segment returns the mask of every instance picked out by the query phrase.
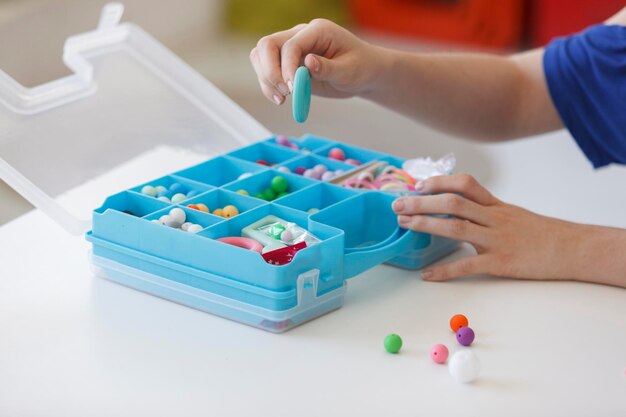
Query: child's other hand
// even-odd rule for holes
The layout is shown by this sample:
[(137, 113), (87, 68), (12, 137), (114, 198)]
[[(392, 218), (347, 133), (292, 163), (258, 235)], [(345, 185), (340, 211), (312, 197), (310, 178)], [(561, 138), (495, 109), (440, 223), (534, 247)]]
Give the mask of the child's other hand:
[[(483, 273), (504, 277), (534, 279), (574, 279), (576, 274), (574, 255), (578, 252), (574, 246), (585, 233), (579, 228), (590, 227), (541, 216), (516, 206), (504, 203), (493, 196), (470, 175), (456, 175), (432, 177), (419, 183), (422, 187), (417, 191), (423, 194), (437, 194), (400, 198), (394, 202), (393, 208), (398, 216), (398, 223), (402, 227), (467, 242), (473, 245), (478, 254), (451, 263), (429, 267), (422, 272), (423, 279), (431, 281), (442, 281), (467, 275)], [(456, 218), (439, 218), (427, 214), (437, 214), (452, 215)]]
[(292, 84), (296, 69), (303, 64), (309, 69), (312, 77), (312, 93), (322, 96), (340, 98), (346, 98), (366, 92), (377, 77), (381, 69), (384, 51), (362, 41), (345, 29), (325, 19), (316, 19), (307, 24), (300, 24), (288, 30), (262, 37), (250, 54), (250, 59), (255, 70), (263, 93), (268, 99), (277, 104), (281, 104), (292, 89)]

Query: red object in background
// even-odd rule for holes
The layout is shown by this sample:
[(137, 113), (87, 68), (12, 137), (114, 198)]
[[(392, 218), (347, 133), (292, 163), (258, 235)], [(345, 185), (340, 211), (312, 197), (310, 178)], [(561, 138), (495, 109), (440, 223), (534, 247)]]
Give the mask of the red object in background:
[(552, 38), (577, 32), (588, 26), (602, 22), (626, 6), (626, 2), (615, 0), (533, 0), (531, 7), (529, 25), (531, 34), (530, 38), (533, 46), (542, 46), (548, 43)]
[(524, 0), (350, 0), (351, 13), (357, 24), (366, 28), (407, 36), (422, 38), (429, 38), (448, 42), (463, 43), (496, 48), (517, 48), (522, 38), (522, 28), (524, 9)]

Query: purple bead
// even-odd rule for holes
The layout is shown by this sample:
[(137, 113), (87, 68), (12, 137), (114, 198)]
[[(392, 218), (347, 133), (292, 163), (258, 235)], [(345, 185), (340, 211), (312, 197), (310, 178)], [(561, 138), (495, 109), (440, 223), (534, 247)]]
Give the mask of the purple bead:
[(307, 170), (306, 167), (302, 166), (299, 166), (295, 168), (294, 173), (299, 175), (303, 175), (306, 170)]
[(313, 167), (313, 170), (321, 175), (326, 172), (328, 171), (328, 169), (325, 165), (321, 164), (318, 164)]
[(458, 342), (462, 345), (466, 346), (470, 346), (474, 340), (475, 336), (474, 332), (470, 327), (464, 326), (466, 327), (461, 327), (456, 333), (456, 337)]
[(335, 174), (331, 171), (327, 171), (323, 173), (321, 179), (323, 181), (328, 181), (332, 180), (335, 176)]
[(276, 138), (276, 143), (283, 146), (290, 146), (290, 142), (288, 137), (285, 135), (277, 135)]

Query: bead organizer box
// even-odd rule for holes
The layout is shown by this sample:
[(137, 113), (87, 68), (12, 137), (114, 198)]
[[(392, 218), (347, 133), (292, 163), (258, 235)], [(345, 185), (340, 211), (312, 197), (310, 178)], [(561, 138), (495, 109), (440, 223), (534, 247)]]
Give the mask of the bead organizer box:
[[(381, 263), (417, 270), (456, 249), (457, 242), (400, 229), (391, 208), (396, 189), (382, 188), (383, 177), (399, 186), (394, 171), (356, 178), (351, 189), (339, 183), (381, 163), (400, 168), (404, 159), (311, 135), (294, 140), (275, 136), (218, 89), (134, 23), (120, 22), (124, 8), (119, 2), (105, 5), (96, 29), (67, 38), (62, 58), (72, 73), (66, 77), (28, 89), (0, 70), (0, 178), (71, 234), (87, 237), (92, 247), (90, 258), (96, 275), (160, 297), (273, 332), (280, 332), (342, 306), (347, 279)], [(367, 181), (381, 188), (368, 190)]]
[[(339, 149), (365, 166), (374, 162), (401, 167), (403, 160), (393, 156), (310, 135), (291, 140), (289, 147), (273, 138), (247, 146), (111, 196), (93, 214), (93, 230), (86, 236), (93, 245), (93, 263), (102, 269), (108, 279), (205, 311), (273, 332), (281, 332), (342, 306), (346, 286), (345, 281), (381, 263), (412, 269), (419, 269), (456, 249), (457, 242), (399, 228), (391, 206), (397, 195), (386, 191), (349, 188), (292, 172), (298, 166), (311, 171), (317, 166), (343, 169), (346, 175), (359, 170), (360, 165), (344, 163), (327, 157), (329, 149)], [(177, 192), (181, 195), (176, 201), (160, 198)], [(270, 254), (281, 255), (280, 261), (272, 262)], [(232, 216), (223, 215), (227, 207), (232, 207)]]

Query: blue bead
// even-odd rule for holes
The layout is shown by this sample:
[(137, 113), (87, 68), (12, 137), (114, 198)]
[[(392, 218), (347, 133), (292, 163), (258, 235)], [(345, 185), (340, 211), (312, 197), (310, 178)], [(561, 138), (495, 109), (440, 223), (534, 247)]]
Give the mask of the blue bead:
[(168, 199), (172, 197), (173, 193), (171, 191), (167, 190), (162, 190), (158, 192), (157, 197), (163, 197), (163, 196), (168, 198)]
[(198, 191), (196, 190), (192, 190), (190, 191), (186, 194), (187, 198), (191, 198), (198, 194)]
[(181, 193), (183, 188), (182, 184), (178, 183), (174, 183), (170, 185), (169, 190), (170, 191), (175, 194), (177, 193)]

